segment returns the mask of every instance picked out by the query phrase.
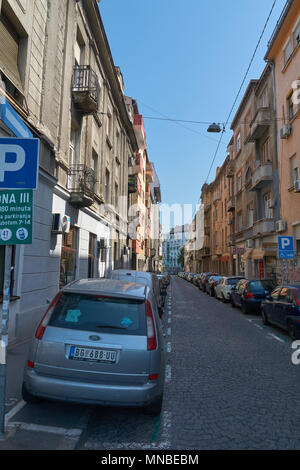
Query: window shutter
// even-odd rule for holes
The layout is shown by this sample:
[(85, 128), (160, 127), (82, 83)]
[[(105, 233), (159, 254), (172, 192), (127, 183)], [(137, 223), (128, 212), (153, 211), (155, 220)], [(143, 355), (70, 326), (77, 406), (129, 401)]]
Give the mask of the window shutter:
[(18, 68), (18, 54), (19, 46), (18, 42), (7, 29), (2, 21), (0, 19), (0, 69), (20, 92), (24, 94), (22, 83)]

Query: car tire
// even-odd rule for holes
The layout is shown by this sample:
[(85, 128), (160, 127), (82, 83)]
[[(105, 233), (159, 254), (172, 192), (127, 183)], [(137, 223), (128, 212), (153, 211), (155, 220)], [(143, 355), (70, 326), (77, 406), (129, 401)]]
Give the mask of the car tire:
[(24, 401), (30, 404), (36, 404), (40, 402), (41, 400), (41, 399), (33, 395), (28, 391), (24, 382), (23, 381), (22, 390), (22, 397)]
[(262, 307), (261, 312), (262, 320), (263, 324), (267, 326), (268, 325), (270, 324), (266, 313)]
[(154, 417), (160, 415), (162, 410), (163, 399), (163, 395), (162, 393), (159, 397), (154, 400), (151, 404), (147, 405), (144, 409), (145, 414), (149, 416), (153, 416)]
[(246, 306), (244, 302), (242, 302), (242, 306), (241, 308), (243, 313), (245, 314), (249, 314), (249, 310), (247, 306)]
[(289, 336), (293, 341), (299, 339), (300, 337), (298, 333), (296, 331), (294, 323), (290, 320), (287, 323), (288, 332)]
[(226, 301), (226, 300), (223, 293), (222, 294), (222, 302), (225, 303)]

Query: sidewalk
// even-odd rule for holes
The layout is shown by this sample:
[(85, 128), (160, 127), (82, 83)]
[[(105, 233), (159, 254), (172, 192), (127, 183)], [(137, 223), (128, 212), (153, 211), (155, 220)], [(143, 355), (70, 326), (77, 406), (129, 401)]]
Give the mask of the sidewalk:
[[(49, 419), (49, 414), (53, 413), (52, 405), (40, 406), (27, 405), (22, 399), (21, 391), (23, 378), (23, 371), (27, 360), (27, 356), (30, 342), (27, 342), (8, 349), (7, 361), (6, 398), (5, 434), (0, 437), (0, 450), (69, 450), (74, 449), (82, 433), (82, 429), (73, 427), (67, 428), (60, 426), (56, 426), (57, 415), (53, 421), (54, 426), (45, 425)], [(77, 420), (78, 414), (75, 409), (74, 415)], [(58, 424), (63, 424), (63, 420)]]

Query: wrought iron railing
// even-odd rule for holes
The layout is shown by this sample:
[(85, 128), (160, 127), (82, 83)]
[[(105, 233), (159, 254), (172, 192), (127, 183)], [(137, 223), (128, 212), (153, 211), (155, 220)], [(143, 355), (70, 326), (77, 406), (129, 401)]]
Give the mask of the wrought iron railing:
[(68, 172), (68, 183), (67, 188), (72, 192), (76, 192), (83, 193), (90, 196), (93, 196), (95, 191), (96, 178), (96, 174), (94, 170), (90, 168), (83, 164), (72, 164)]
[(98, 78), (95, 72), (91, 68), (91, 67), (87, 65), (85, 66), (75, 66), (73, 70), (72, 91), (75, 92), (86, 92), (93, 98), (96, 103), (98, 103), (99, 89), (99, 85)]

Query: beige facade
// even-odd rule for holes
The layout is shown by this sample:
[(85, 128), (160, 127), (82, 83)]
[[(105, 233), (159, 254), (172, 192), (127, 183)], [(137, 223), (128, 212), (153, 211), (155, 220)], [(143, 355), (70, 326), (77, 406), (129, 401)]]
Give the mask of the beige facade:
[[(66, 0), (0, 0), (0, 55), (1, 93), (6, 101), (0, 105), (4, 110), (9, 110), (16, 123), (22, 122), (33, 136), (40, 139), (40, 155), (39, 184), (35, 196), (34, 240), (32, 246), (17, 246), (14, 253), (14, 290), (11, 305), (10, 341), (31, 335), (31, 331), (47, 304), (47, 299), (52, 298), (59, 287), (76, 278), (104, 276), (117, 267), (131, 267), (133, 246), (128, 234), (129, 227), (128, 212), (128, 180), (130, 163), (140, 149), (136, 133), (125, 103), (123, 78), (120, 69), (114, 64), (96, 0), (73, 1)], [(53, 214), (68, 215), (71, 225), (67, 232), (52, 231)], [(16, 131), (12, 124), (0, 120), (0, 136), (16, 136)], [(2, 245), (1, 252), (2, 272), (5, 249)], [(149, 229), (149, 216), (146, 221), (145, 232)], [(145, 196), (150, 194), (146, 187)], [(145, 174), (147, 169), (145, 155)]]
[[(300, 156), (300, 149), (299, 145), (300, 139), (300, 101), (299, 96), (300, 80), (300, 0), (288, 1), (269, 43), (266, 58), (273, 68), (276, 91), (277, 111), (277, 125), (279, 160), (280, 190), (281, 201), (280, 216), (280, 235), (293, 236), (296, 259), (288, 261), (288, 277), (290, 282), (300, 282), (300, 276)], [(278, 261), (277, 278), (286, 281), (287, 273), (287, 260)]]

